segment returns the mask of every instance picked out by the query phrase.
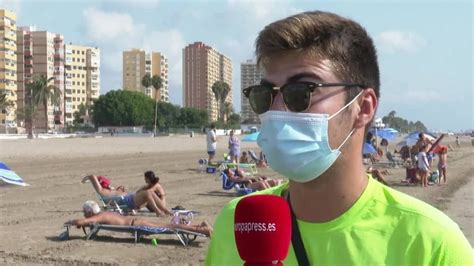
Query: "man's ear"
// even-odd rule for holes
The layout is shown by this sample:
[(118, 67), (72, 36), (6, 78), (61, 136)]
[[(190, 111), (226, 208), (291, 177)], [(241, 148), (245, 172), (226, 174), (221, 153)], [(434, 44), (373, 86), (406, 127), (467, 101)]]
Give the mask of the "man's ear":
[(371, 87), (363, 90), (362, 96), (360, 96), (362, 100), (358, 101), (359, 105), (358, 112), (356, 115), (354, 123), (354, 128), (365, 128), (367, 124), (373, 120), (378, 104), (378, 100), (374, 91)]

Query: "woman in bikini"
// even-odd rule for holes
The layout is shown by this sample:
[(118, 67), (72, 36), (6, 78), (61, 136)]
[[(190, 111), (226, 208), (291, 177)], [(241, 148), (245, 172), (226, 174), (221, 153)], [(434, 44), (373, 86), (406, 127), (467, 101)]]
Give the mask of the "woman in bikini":
[(111, 200), (116, 200), (116, 196), (120, 196), (120, 202), (116, 203), (125, 205), (132, 210), (137, 210), (146, 206), (150, 211), (154, 212), (157, 216), (172, 215), (172, 213), (166, 206), (166, 202), (164, 190), (158, 182), (159, 180), (152, 171), (147, 171), (145, 174), (145, 181), (147, 184), (134, 193), (126, 192), (122, 186), (115, 188), (108, 186), (107, 183), (104, 187), (104, 182), (99, 181), (99, 177), (92, 175), (87, 176), (83, 178), (82, 182), (91, 181), (97, 192), (103, 197), (104, 201)]
[(85, 218), (70, 220), (65, 223), (66, 224), (74, 225), (78, 227), (85, 226), (96, 223), (112, 225), (133, 226), (145, 226), (154, 227), (175, 228), (194, 232), (201, 233), (209, 237), (213, 230), (211, 226), (206, 222), (204, 221), (199, 225), (175, 224), (161, 224), (153, 222), (143, 218), (127, 216), (122, 216), (116, 213), (112, 212), (101, 212), (100, 208), (96, 202), (92, 201), (86, 201), (83, 206), (83, 209)]

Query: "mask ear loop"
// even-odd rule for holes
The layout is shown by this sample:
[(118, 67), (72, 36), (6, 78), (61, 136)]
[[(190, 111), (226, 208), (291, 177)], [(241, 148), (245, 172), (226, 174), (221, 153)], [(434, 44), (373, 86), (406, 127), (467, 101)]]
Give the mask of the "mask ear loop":
[[(359, 94), (358, 94), (347, 104), (338, 111), (329, 117), (328, 120), (329, 120), (341, 112), (349, 106), (355, 101), (357, 100), (362, 93), (364, 91), (360, 91)], [(344, 144), (348, 141), (348, 139), (352, 136), (355, 129), (353, 128), (343, 142), (341, 143), (337, 149), (338, 150), (340, 150)]]
[(353, 98), (355, 99), (353, 99), (347, 104), (338, 111), (332, 115), (330, 116), (329, 116), (328, 120), (329, 120), (336, 116), (337, 115), (349, 106), (355, 101), (357, 100), (362, 93), (364, 91), (360, 91), (359, 94), (355, 95), (357, 96)]

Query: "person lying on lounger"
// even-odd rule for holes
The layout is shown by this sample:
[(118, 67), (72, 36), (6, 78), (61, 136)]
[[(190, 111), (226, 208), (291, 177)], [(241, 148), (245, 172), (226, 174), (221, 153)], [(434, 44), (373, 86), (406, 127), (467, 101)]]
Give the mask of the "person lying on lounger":
[(282, 180), (276, 179), (269, 179), (263, 176), (259, 176), (247, 177), (244, 176), (241, 170), (237, 169), (233, 170), (229, 169), (225, 169), (223, 172), (227, 175), (229, 181), (231, 182), (243, 184), (248, 188), (250, 188), (254, 190), (262, 190), (275, 186), (282, 184)]
[(119, 196), (123, 196), (123, 201), (118, 203), (127, 205), (127, 207), (133, 210), (138, 210), (146, 206), (150, 211), (155, 212), (157, 216), (172, 215), (172, 213), (166, 206), (165, 192), (159, 183), (159, 180), (152, 171), (147, 171), (144, 175), (145, 181), (147, 185), (141, 188), (134, 193), (128, 192), (121, 186), (117, 188), (111, 187), (99, 177), (92, 175), (86, 176), (81, 180), (85, 183), (89, 179), (99, 194), (104, 198)]
[(122, 225), (120, 226), (145, 226), (152, 227), (173, 228), (190, 231), (203, 234), (209, 237), (213, 230), (211, 226), (204, 220), (200, 225), (172, 224), (163, 224), (152, 222), (146, 219), (140, 217), (128, 216), (123, 216), (117, 213), (113, 212), (105, 211), (101, 212), (99, 205), (95, 202), (90, 200), (85, 202), (83, 206), (83, 210), (85, 218), (82, 218), (70, 220), (65, 223), (67, 225), (74, 225), (78, 227), (81, 227), (93, 224)]

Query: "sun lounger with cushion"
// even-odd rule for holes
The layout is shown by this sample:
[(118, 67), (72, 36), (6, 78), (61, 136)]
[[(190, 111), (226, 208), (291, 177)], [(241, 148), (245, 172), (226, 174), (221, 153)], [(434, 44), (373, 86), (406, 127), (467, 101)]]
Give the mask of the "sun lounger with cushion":
[[(123, 226), (115, 225), (97, 224), (93, 224), (89, 226), (87, 231), (85, 226), (83, 230), (86, 235), (86, 240), (90, 240), (97, 236), (98, 232), (102, 230), (117, 232), (131, 233), (134, 237), (135, 243), (138, 243), (143, 236), (160, 234), (175, 235), (181, 243), (185, 248), (189, 243), (193, 241), (198, 237), (207, 237), (204, 234), (181, 229), (161, 227), (135, 226)], [(68, 233), (70, 225), (66, 224), (67, 231)]]

